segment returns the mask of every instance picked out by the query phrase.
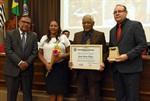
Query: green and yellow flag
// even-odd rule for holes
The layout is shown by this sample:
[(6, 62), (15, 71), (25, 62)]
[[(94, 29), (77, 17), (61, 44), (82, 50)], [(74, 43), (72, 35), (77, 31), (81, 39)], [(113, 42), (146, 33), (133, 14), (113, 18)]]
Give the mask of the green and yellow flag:
[(27, 0), (24, 0), (23, 7), (23, 15), (29, 15), (28, 9)]
[(18, 0), (13, 0), (12, 3), (12, 13), (16, 15), (16, 16), (20, 16), (19, 7), (19, 5)]

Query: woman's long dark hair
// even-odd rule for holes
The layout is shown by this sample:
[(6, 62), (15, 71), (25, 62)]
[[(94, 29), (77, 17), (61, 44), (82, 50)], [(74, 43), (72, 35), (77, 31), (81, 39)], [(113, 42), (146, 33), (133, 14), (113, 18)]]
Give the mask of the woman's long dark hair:
[[(60, 23), (58, 21), (54, 20), (53, 20), (51, 21), (50, 21), (49, 25), (50, 25), (52, 21), (53, 21), (57, 22), (59, 29), (56, 36), (56, 42), (58, 42), (58, 44), (60, 40), (58, 38), (61, 34), (61, 30), (62, 32), (60, 25)], [(47, 38), (46, 42), (48, 43), (51, 39), (50, 33), (51, 34), (50, 30), (48, 30)]]

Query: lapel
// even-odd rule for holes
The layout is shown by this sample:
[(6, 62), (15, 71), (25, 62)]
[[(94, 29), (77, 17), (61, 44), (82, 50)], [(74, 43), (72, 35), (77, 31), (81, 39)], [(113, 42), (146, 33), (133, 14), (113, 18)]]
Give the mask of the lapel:
[(122, 39), (126, 33), (126, 32), (129, 27), (129, 25), (130, 21), (128, 20), (125, 24), (123, 29), (121, 33), (120, 40), (119, 38), (118, 45)]
[(120, 40), (120, 38), (118, 42), (116, 36), (117, 38), (116, 34), (117, 36), (117, 27), (118, 26), (114, 27), (114, 30), (113, 28), (111, 35), (112, 33), (111, 38), (112, 36), (112, 41), (113, 39), (116, 46)]
[(96, 41), (97, 37), (97, 34), (95, 30), (93, 30), (91, 42), (89, 43), (94, 44), (95, 44), (97, 40)]
[[(22, 42), (19, 30), (18, 28), (15, 32), (17, 34), (14, 34), (16, 39), (17, 39), (19, 43), (18, 43), (22, 48)], [(24, 50), (25, 49), (26, 49), (27, 46), (31, 38), (30, 36), (33, 34), (31, 32), (27, 32), (26, 41)]]
[(15, 30), (13, 34), (14, 34), (16, 39), (13, 40), (18, 40), (18, 44), (22, 47), (22, 42), (19, 30), (18, 28), (17, 30)]
[(83, 31), (79, 33), (77, 37), (79, 39), (75, 40), (78, 42), (75, 43), (80, 44), (82, 43), (82, 39), (84, 32)]
[(118, 45), (124, 37), (124, 35), (125, 35), (127, 30), (128, 30), (130, 22), (130, 20), (128, 20), (125, 24), (120, 37), (120, 38), (118, 42), (116, 38), (117, 32), (117, 26), (114, 27), (111, 33), (112, 40), (115, 40), (112, 42), (116, 45)]
[(25, 50), (31, 38), (30, 36), (33, 34), (31, 32), (27, 32), (26, 42), (25, 45)]

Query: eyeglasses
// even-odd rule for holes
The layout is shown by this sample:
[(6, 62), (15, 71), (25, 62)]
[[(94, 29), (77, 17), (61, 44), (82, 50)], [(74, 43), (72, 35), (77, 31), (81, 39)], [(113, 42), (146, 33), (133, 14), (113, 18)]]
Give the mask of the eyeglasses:
[(31, 22), (21, 21), (23, 24), (29, 24), (27, 25), (31, 24)]
[(114, 14), (118, 14), (117, 13), (119, 14), (126, 11), (127, 10), (117, 10), (119, 11), (114, 11), (113, 15)]

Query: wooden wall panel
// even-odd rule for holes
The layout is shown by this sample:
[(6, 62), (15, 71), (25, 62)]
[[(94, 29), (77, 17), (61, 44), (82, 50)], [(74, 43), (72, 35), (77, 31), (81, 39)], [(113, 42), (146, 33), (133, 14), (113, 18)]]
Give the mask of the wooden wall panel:
[[(100, 93), (101, 99), (103, 101), (115, 101), (114, 87), (112, 77), (112, 73), (110, 69), (110, 64), (108, 63), (106, 63), (106, 67), (102, 74), (102, 80), (100, 82), (100, 89), (101, 95)], [(149, 81), (150, 75), (150, 56), (143, 56), (144, 66), (144, 70), (141, 74), (140, 91), (139, 90), (140, 97), (140, 101), (150, 101), (150, 79)], [(40, 92), (46, 92), (45, 88), (45, 84), (43, 70), (43, 65), (38, 58), (37, 58), (34, 64), (35, 65), (35, 69), (33, 81), (33, 85), (32, 87), (33, 91)], [(0, 54), (0, 88), (6, 89), (5, 82), (2, 72), (3, 66), (4, 66), (5, 56), (4, 54)], [(65, 96), (76, 97), (77, 88), (76, 83), (75, 81), (71, 80), (70, 88), (69, 90), (69, 94)]]

